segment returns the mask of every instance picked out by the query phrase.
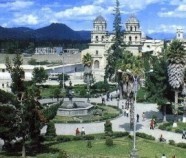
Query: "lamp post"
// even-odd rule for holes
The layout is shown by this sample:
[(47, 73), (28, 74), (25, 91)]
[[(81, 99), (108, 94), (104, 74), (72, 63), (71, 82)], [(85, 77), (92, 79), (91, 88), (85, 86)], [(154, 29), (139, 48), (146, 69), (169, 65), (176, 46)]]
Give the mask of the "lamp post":
[(136, 121), (135, 117), (136, 119), (135, 114), (136, 108), (135, 110), (136, 106), (137, 93), (138, 89), (138, 77), (137, 76), (133, 76), (134, 82), (133, 80), (133, 85), (134, 99), (134, 104), (133, 107), (134, 107), (133, 111), (134, 109), (133, 113), (134, 117), (133, 115), (134, 122), (133, 131), (133, 149), (132, 149), (130, 157), (133, 158), (138, 158), (138, 155), (136, 147)]
[(184, 83), (183, 87), (182, 94), (184, 98), (183, 105), (183, 118), (182, 122), (184, 122), (185, 124), (186, 120), (186, 83)]
[(62, 91), (64, 92), (65, 91), (64, 86), (64, 57), (62, 55), (62, 62), (63, 66), (62, 70), (63, 74), (62, 79), (63, 79), (62, 86)]
[(90, 102), (89, 98), (90, 96), (90, 84), (92, 81), (93, 80), (92, 75), (92, 71), (90, 66), (85, 66), (84, 69), (84, 81), (87, 85), (87, 102)]

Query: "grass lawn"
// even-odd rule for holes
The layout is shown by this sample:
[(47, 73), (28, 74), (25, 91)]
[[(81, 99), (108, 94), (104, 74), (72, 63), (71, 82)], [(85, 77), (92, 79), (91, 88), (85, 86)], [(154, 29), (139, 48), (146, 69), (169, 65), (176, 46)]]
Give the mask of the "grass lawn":
[[(127, 137), (123, 137), (125, 138), (120, 138), (114, 139), (114, 146), (110, 147), (106, 146), (105, 144), (105, 140), (96, 140), (92, 141), (92, 148), (87, 148), (87, 141), (75, 141), (57, 144), (51, 146), (50, 148), (53, 149), (64, 150), (69, 154), (71, 158), (101, 158), (129, 158), (129, 156), (132, 146), (132, 141)], [(163, 152), (164, 153), (166, 154), (167, 158), (171, 158), (175, 154), (177, 158), (186, 158), (186, 150), (184, 149), (173, 146), (166, 144), (153, 141), (147, 140), (141, 138), (137, 138), (137, 147), (140, 158), (160, 158)], [(36, 157), (41, 158), (57, 158), (58, 153), (50, 153), (50, 151), (49, 150), (47, 154), (40, 154)]]

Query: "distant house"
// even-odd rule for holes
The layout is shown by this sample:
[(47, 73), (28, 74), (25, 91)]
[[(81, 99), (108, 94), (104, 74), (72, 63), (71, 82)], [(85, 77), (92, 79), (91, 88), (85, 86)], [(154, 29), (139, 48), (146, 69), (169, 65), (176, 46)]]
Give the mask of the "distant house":
[(50, 54), (61, 54), (63, 51), (63, 47), (39, 47), (35, 48), (35, 54), (47, 55)]

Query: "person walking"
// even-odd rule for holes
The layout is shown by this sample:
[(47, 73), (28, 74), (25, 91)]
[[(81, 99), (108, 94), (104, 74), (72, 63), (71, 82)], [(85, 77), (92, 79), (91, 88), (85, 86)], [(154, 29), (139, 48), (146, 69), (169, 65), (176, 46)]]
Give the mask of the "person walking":
[(137, 119), (137, 122), (139, 122), (139, 114), (136, 115)]
[(126, 109), (126, 115), (128, 118), (129, 114), (129, 109)]
[(143, 111), (142, 116), (142, 121), (145, 121), (145, 113)]
[(79, 128), (77, 128), (76, 131), (76, 135), (77, 137), (80, 133)]
[(82, 127), (81, 134), (81, 136), (85, 135), (85, 131), (84, 127)]
[(186, 139), (186, 129), (184, 128), (182, 132), (182, 139)]

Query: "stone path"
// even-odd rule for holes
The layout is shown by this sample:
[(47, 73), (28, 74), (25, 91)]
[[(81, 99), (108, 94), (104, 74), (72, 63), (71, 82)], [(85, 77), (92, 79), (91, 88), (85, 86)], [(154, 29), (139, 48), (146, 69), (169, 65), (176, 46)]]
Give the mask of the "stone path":
[[(165, 139), (166, 139), (168, 144), (168, 140), (173, 140), (177, 143), (182, 142), (186, 143), (186, 139), (181, 139), (182, 134), (175, 133), (166, 131), (163, 131), (159, 129), (150, 130), (150, 120), (153, 114), (154, 115), (158, 116), (158, 118), (162, 118), (162, 116), (158, 109), (156, 104), (151, 104), (137, 103), (136, 106), (136, 114), (138, 113), (140, 117), (140, 120), (136, 127), (138, 133), (139, 132), (143, 132), (150, 135), (154, 136), (157, 141), (161, 134), (162, 134)], [(75, 131), (77, 127), (78, 129), (79, 127), (80, 131), (83, 126), (85, 129), (86, 134), (101, 133), (105, 132), (104, 131), (104, 123), (106, 122), (96, 122), (92, 123), (88, 123), (70, 124), (55, 124), (56, 130), (57, 135), (75, 135)], [(127, 131), (131, 132), (129, 126), (129, 121), (130, 123), (129, 117), (123, 116), (123, 115), (119, 117), (112, 120), (111, 119), (113, 131)], [(110, 105), (117, 106), (117, 101), (115, 98), (114, 100), (106, 102), (107, 105)], [(90, 101), (93, 102), (101, 103), (101, 98), (91, 98)], [(72, 100), (77, 101), (85, 101), (88, 99), (84, 98), (75, 98)], [(146, 117), (146, 121), (142, 121), (142, 117), (141, 117), (143, 112), (145, 112)], [(120, 109), (123, 106), (121, 105), (125, 103), (125, 100), (121, 100), (120, 99), (119, 104)], [(42, 130), (42, 134), (46, 132), (46, 127), (45, 126)], [(69, 100), (66, 97), (65, 100)]]

